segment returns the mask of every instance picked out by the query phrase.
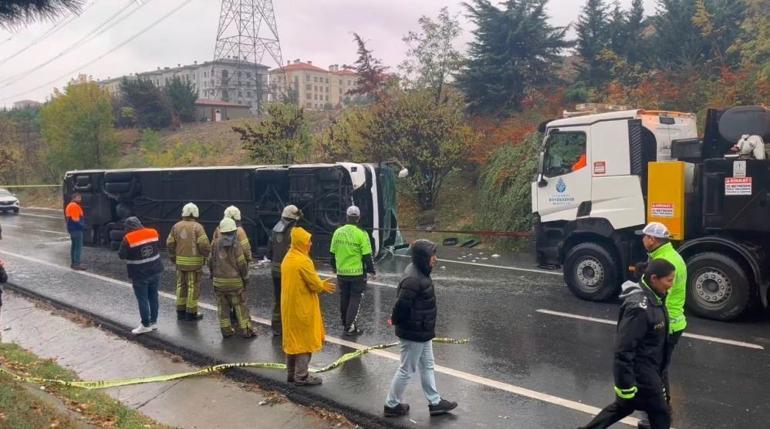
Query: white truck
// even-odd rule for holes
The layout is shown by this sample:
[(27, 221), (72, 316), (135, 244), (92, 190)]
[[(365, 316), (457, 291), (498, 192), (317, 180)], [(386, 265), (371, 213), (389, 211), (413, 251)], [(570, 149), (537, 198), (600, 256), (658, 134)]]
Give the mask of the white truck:
[(707, 111), (704, 136), (699, 140), (695, 114), (662, 111), (630, 110), (564, 118), (549, 122), (540, 128), (545, 134), (537, 177), (531, 186), (537, 259), (540, 266), (556, 269), (562, 266), (566, 285), (578, 297), (589, 300), (607, 300), (616, 296), (631, 264), (646, 259), (640, 238), (633, 233), (651, 220), (667, 224), (675, 245), (688, 263), (687, 305), (691, 312), (703, 317), (724, 320), (733, 319), (755, 304), (767, 305), (770, 240), (770, 161), (732, 154), (731, 149), (743, 135), (749, 134), (770, 141), (770, 111), (763, 107), (748, 106)]

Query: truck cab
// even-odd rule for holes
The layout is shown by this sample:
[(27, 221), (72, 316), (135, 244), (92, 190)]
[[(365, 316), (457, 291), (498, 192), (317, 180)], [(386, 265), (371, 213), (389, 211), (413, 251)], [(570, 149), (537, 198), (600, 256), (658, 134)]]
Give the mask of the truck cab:
[(658, 221), (668, 225), (675, 246), (688, 264), (688, 308), (697, 315), (725, 321), (737, 317), (755, 302), (767, 305), (767, 275), (770, 228), (770, 162), (764, 159), (746, 159), (730, 151), (740, 138), (750, 135), (757, 141), (770, 141), (770, 112), (760, 105), (707, 111), (705, 136), (699, 140), (695, 114), (663, 111), (628, 110), (558, 119), (547, 123), (537, 176), (531, 185), (533, 221), (536, 238), (536, 256), (540, 266), (555, 269), (562, 268), (566, 284), (572, 293), (583, 299), (601, 301), (615, 297), (630, 265), (647, 258), (636, 232), (647, 222)]

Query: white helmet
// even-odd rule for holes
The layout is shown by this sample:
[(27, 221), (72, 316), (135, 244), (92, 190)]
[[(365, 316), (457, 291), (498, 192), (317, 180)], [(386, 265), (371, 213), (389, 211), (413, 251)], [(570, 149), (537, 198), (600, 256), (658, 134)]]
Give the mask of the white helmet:
[(224, 217), (226, 218), (222, 219), (219, 225), (219, 229), (221, 233), (227, 233), (232, 232), (237, 230), (237, 228), (236, 224), (234, 220), (228, 217)]
[(229, 218), (230, 218), (236, 221), (240, 221), (241, 219), (241, 213), (239, 209), (235, 206), (230, 206), (225, 209), (224, 213), (224, 217)]
[(283, 209), (281, 217), (284, 218), (288, 219), (297, 220), (302, 216), (302, 212), (294, 205), (288, 205)]
[(191, 202), (185, 205), (182, 210), (182, 217), (189, 217), (198, 218), (199, 216), (199, 210), (197, 206), (193, 203)]

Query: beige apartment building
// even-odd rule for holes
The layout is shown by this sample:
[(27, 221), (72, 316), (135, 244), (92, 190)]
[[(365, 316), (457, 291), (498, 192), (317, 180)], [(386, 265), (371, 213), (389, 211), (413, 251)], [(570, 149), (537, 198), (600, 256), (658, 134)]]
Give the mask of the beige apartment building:
[(282, 95), (295, 93), (300, 106), (310, 110), (323, 110), (345, 106), (350, 98), (347, 92), (356, 87), (357, 75), (349, 66), (330, 65), (328, 70), (312, 64), (312, 61), (303, 62), (297, 59), (283, 67), (274, 69), (269, 72), (269, 84), (271, 88), (271, 95), (275, 100)]

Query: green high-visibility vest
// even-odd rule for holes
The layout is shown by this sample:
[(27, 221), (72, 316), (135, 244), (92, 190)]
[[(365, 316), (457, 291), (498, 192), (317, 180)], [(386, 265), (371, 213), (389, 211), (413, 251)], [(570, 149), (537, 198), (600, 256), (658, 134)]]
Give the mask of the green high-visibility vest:
[(372, 254), (371, 244), (368, 234), (356, 225), (348, 224), (339, 228), (334, 232), (331, 243), (330, 252), (335, 256), (337, 274), (345, 276), (359, 276), (364, 275), (364, 270), (363, 257)]

